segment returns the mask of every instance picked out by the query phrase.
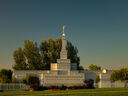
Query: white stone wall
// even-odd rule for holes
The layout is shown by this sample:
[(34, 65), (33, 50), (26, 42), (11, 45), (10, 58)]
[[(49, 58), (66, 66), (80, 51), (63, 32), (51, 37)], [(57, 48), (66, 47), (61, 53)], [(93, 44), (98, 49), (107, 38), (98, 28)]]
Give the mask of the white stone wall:
[(123, 83), (121, 81), (117, 81), (113, 83), (113, 82), (110, 81), (110, 74), (111, 72), (102, 73), (101, 71), (85, 71), (69, 70), (66, 71), (62, 70), (64, 71), (60, 70), (61, 71), (57, 70), (59, 71), (55, 70), (50, 70), (52, 71), (48, 70), (44, 71), (40, 70), (36, 71), (37, 70), (26, 70), (18, 71), (14, 70), (13, 75), (14, 76), (15, 76), (17, 80), (19, 80), (23, 78), (28, 74), (37, 74), (35, 75), (39, 76), (41, 84), (48, 86), (53, 85), (58, 85), (60, 86), (64, 84), (64, 85), (69, 86), (81, 85), (86, 78), (86, 80), (91, 79), (93, 79), (95, 82), (96, 76), (100, 75), (101, 80), (100, 81), (98, 84), (95, 84), (96, 87), (101, 88), (119, 87), (123, 87)]
[(46, 74), (48, 75), (44, 75), (44, 77), (42, 83), (44, 86), (63, 86), (61, 85), (70, 86), (76, 86), (83, 85), (84, 78), (84, 74), (74, 74), (60, 75), (56, 75), (50, 74), (52, 75)]
[(113, 82), (111, 87), (115, 87), (113, 88), (120, 87), (124, 87), (123, 84), (124, 83), (120, 81), (117, 81)]
[[(13, 70), (13, 75), (17, 80), (18, 81), (19, 81), (23, 78), (28, 74), (36, 74), (40, 79), (40, 75), (43, 73), (44, 74), (49, 74), (51, 72), (48, 70), (43, 71), (41, 70), (36, 71), (38, 70), (20, 70), (22, 71), (18, 70)], [(54, 72), (53, 71), (53, 73), (54, 73)]]
[(85, 74), (85, 78), (86, 80), (93, 79), (95, 83), (96, 78), (100, 73), (100, 71), (86, 71), (84, 72)]

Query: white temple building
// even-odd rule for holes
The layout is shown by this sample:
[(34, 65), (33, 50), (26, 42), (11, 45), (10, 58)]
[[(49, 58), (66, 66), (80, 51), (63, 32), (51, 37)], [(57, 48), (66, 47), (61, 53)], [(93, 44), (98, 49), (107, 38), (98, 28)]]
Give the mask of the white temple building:
[(83, 70), (81, 71), (77, 70), (77, 64), (73, 63), (70, 62), (70, 59), (67, 58), (67, 52), (65, 44), (66, 38), (66, 36), (63, 30), (62, 39), (62, 47), (60, 55), (60, 59), (57, 59), (57, 63), (52, 63), (51, 65), (51, 69), (49, 70), (24, 70), (18, 71), (20, 70), (14, 70), (13, 75), (17, 80), (20, 80), (26, 76), (26, 75), (31, 73), (32, 74), (37, 74), (35, 75), (39, 76), (40, 80), (40, 84), (42, 84), (44, 86), (63, 86), (61, 85), (70, 86), (77, 86), (82, 85), (84, 84), (84, 80), (93, 79), (95, 83), (96, 76), (99, 76), (100, 78), (100, 82), (97, 84), (95, 84), (95, 87), (101, 88), (116, 87), (123, 87), (121, 82), (119, 81), (118, 81), (114, 83), (113, 84), (110, 80), (110, 73), (113, 71), (105, 70), (105, 69), (102, 71), (87, 71)]

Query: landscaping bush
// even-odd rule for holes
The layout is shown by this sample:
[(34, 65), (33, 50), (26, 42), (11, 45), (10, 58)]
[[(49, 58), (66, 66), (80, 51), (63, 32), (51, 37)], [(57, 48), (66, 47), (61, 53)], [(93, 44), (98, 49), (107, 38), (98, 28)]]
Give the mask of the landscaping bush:
[(84, 83), (85, 83), (84, 88), (87, 89), (93, 89), (94, 87), (94, 80), (90, 79), (89, 80), (85, 80)]
[(31, 91), (38, 90), (38, 88), (40, 84), (39, 78), (35, 75), (33, 74), (27, 74), (29, 75), (25, 75), (27, 76), (20, 81), (25, 84), (30, 86), (30, 89)]
[(67, 87), (64, 85), (63, 84), (60, 88), (61, 90), (65, 90)]

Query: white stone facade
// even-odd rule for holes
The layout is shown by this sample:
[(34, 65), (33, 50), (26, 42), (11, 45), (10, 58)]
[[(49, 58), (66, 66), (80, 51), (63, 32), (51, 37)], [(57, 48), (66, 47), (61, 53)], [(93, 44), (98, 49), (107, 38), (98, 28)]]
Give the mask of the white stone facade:
[(67, 57), (67, 53), (66, 49), (65, 44), (66, 37), (64, 33), (63, 32), (62, 39), (62, 47), (60, 55), (60, 59), (57, 59), (57, 63), (52, 63), (51, 66), (51, 70), (44, 70), (46, 71), (38, 70), (26, 70), (18, 71), (14, 70), (13, 75), (14, 76), (15, 76), (17, 80), (21, 80), (23, 78), (28, 74), (35, 74), (39, 77), (40, 81), (40, 84), (44, 86), (63, 86), (61, 85), (70, 86), (79, 86), (84, 84), (84, 80), (93, 79), (95, 82), (96, 77), (99, 76), (100, 76), (100, 81), (98, 84), (94, 84), (98, 86), (97, 87), (101, 88), (114, 87), (122, 87), (122, 86), (121, 82), (113, 83), (110, 81), (110, 73), (113, 71), (102, 70), (104, 71), (78, 71), (77, 68), (77, 64), (75, 63), (71, 63), (69, 58), (68, 60)]
[(100, 81), (98, 84), (94, 84), (97, 86), (95, 87), (102, 88), (106, 88), (119, 87), (123, 87), (123, 82), (119, 81), (113, 82), (110, 81), (110, 73), (113, 71), (107, 71), (107, 73), (102, 73), (102, 71), (58, 71), (54, 70), (48, 71), (50, 70), (43, 71), (27, 70), (18, 71), (14, 70), (13, 75), (14, 76), (18, 79), (16, 80), (21, 80), (23, 78), (28, 74), (35, 74), (39, 77), (40, 81), (41, 84), (45, 86), (59, 86), (63, 85), (70, 86), (75, 86), (82, 85), (84, 80), (93, 79), (95, 83), (96, 76), (100, 76)]

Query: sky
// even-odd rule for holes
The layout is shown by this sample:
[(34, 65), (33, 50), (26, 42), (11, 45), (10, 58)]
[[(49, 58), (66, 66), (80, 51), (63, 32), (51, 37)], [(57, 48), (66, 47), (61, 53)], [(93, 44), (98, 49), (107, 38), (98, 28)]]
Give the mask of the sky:
[(100, 66), (104, 69), (104, 68), (111, 69), (118, 69), (124, 67), (128, 67), (128, 0), (0, 0), (0, 68), (12, 68), (12, 65), (15, 63), (13, 59), (13, 52), (19, 47), (23, 47), (23, 40), (32, 40), (39, 43), (43, 38), (48, 39), (48, 37), (54, 38), (61, 37), (62, 33), (62, 26), (65, 25), (66, 27), (65, 31), (66, 39), (70, 41), (74, 45), (78, 48), (80, 59), (80, 65), (84, 66), (86, 70), (90, 64), (94, 64)]

